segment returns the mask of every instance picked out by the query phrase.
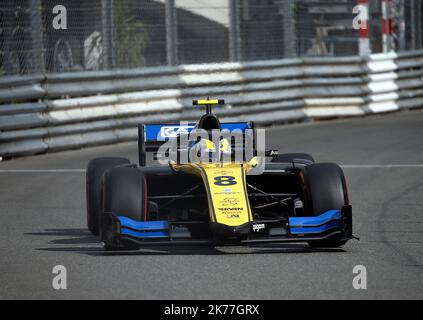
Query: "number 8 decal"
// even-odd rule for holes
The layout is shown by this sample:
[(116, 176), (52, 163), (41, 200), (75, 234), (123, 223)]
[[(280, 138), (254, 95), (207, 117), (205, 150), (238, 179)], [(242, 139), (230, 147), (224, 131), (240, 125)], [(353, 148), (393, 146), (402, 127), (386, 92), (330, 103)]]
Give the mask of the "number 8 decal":
[(228, 186), (237, 184), (235, 177), (231, 176), (219, 176), (214, 178), (215, 182), (214, 184), (220, 186)]

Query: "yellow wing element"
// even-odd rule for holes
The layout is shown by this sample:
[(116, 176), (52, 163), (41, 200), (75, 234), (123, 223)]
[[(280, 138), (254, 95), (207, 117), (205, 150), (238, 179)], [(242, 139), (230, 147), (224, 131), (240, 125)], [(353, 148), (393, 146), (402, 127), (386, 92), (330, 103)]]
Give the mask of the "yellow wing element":
[(220, 99), (203, 99), (201, 100), (193, 100), (193, 105), (221, 105), (225, 104), (224, 100)]

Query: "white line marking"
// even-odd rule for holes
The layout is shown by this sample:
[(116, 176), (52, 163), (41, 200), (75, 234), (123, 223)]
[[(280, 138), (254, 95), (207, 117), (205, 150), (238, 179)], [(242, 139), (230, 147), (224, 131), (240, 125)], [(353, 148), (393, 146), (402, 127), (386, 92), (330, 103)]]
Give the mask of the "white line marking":
[(3, 170), (0, 170), (0, 173), (84, 173), (87, 171), (84, 169), (7, 169)]
[[(0, 173), (86, 173), (86, 169), (4, 169), (0, 171)], [(367, 164), (365, 165), (340, 165), (341, 167), (346, 169), (351, 168), (355, 169), (382, 168), (390, 169), (401, 168), (423, 168), (423, 164), (393, 164), (377, 165)]]
[(339, 165), (343, 168), (423, 168), (423, 164), (394, 164), (376, 165), (372, 165), (368, 164), (370, 165)]

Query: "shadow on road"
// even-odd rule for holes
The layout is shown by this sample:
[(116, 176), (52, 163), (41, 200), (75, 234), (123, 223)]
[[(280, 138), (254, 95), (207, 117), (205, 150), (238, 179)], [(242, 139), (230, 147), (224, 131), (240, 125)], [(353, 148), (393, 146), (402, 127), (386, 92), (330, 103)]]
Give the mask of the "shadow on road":
[(42, 232), (27, 233), (24, 235), (45, 236), (71, 237), (72, 238), (57, 239), (49, 241), (52, 244), (83, 244), (98, 243), (98, 239), (89, 232), (89, 230), (81, 228), (75, 228), (73, 229), (46, 229)]
[[(72, 252), (94, 256), (110, 257), (113, 256), (161, 255), (232, 255), (236, 254), (240, 255), (251, 254), (272, 254), (277, 253), (281, 254), (322, 253), (332, 253), (346, 252), (342, 249), (314, 249), (309, 247), (305, 244), (268, 244), (244, 246), (222, 246), (218, 247), (208, 246), (194, 246), (190, 245), (178, 246), (146, 246), (134, 251), (105, 251), (102, 246), (98, 241), (98, 238), (94, 236), (86, 229), (46, 229), (42, 232), (27, 233), (24, 235), (52, 237), (65, 237), (65, 238), (49, 240), (49, 244), (54, 245), (45, 248), (35, 248), (35, 250), (43, 251), (62, 252)], [(55, 245), (71, 245), (64, 247), (56, 247)]]

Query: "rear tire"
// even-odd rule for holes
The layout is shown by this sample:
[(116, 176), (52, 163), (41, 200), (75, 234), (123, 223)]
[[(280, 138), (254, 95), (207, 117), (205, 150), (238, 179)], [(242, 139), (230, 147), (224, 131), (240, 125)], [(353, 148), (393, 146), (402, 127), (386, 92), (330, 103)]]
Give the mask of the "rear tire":
[(128, 159), (117, 157), (108, 157), (106, 158), (97, 158), (90, 161), (87, 167), (86, 176), (86, 191), (87, 213), (87, 224), (88, 228), (93, 235), (99, 235), (99, 218), (101, 211), (101, 179), (105, 171), (113, 167), (130, 163)]
[(105, 244), (105, 250), (118, 250), (133, 249), (137, 248), (136, 246), (111, 243), (107, 236), (107, 232), (110, 227), (110, 212), (119, 216), (124, 216), (137, 221), (147, 221), (147, 215), (146, 179), (143, 173), (138, 168), (125, 167), (116, 167), (105, 172), (103, 179), (103, 208), (100, 220), (101, 228), (101, 239)]
[[(348, 205), (348, 194), (343, 170), (336, 164), (332, 163), (320, 163), (316, 164), (312, 164), (303, 168), (300, 174), (300, 178), (304, 193), (304, 208), (307, 215), (319, 215), (330, 210), (338, 209), (341, 210), (344, 205)], [(319, 241), (309, 242), (309, 246), (316, 247), (334, 248), (344, 245), (346, 241), (341, 240), (339, 236), (335, 236), (335, 237)]]
[(271, 161), (271, 162), (282, 163), (290, 163), (294, 161), (294, 159), (298, 159), (311, 161), (313, 163), (315, 162), (314, 158), (309, 154), (305, 153), (288, 153), (284, 154), (281, 154), (274, 157)]

